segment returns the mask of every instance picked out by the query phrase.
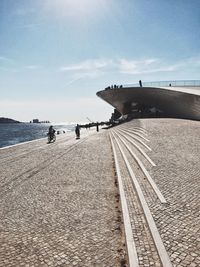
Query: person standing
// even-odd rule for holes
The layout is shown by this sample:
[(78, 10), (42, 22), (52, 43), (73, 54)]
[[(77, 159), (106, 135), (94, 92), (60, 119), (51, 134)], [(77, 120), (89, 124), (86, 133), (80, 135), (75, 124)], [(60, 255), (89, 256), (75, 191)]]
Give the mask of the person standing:
[(76, 135), (76, 139), (80, 139), (80, 128), (79, 124), (77, 124), (75, 130)]

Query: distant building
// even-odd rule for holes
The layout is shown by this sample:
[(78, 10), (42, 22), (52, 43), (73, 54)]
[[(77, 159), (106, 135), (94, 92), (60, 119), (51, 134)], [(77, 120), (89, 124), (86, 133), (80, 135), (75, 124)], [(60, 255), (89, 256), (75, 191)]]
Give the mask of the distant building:
[(51, 122), (47, 120), (43, 121), (39, 121), (39, 119), (32, 119), (34, 120), (30, 121), (30, 123), (49, 123)]

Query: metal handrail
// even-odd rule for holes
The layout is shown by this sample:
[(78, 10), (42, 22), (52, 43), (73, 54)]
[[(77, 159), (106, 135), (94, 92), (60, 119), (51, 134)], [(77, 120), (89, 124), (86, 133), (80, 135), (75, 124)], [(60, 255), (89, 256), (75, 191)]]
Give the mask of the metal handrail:
[[(142, 86), (145, 87), (161, 87), (159, 86), (166, 87), (200, 87), (200, 80), (169, 80), (167, 81), (160, 81), (146, 82), (142, 82)], [(140, 85), (139, 81), (138, 83), (130, 84), (126, 84), (122, 86), (124, 87), (139, 87)]]

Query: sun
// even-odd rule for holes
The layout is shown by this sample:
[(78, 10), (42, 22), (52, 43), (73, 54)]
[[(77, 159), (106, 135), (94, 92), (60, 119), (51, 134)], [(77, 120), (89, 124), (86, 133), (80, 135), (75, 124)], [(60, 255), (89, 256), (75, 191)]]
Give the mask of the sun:
[(102, 7), (105, 2), (105, 0), (47, 0), (44, 2), (44, 6), (47, 11), (61, 18), (66, 17), (71, 18), (69, 17), (79, 18), (81, 17), (93, 15), (98, 13)]

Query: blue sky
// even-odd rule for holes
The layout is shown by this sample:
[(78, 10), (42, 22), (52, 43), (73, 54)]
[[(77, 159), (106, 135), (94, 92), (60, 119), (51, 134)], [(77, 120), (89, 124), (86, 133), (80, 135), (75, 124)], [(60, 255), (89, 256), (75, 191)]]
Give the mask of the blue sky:
[(0, 0), (0, 116), (8, 117), (24, 121), (28, 121), (34, 118), (42, 120), (73, 122), (86, 121), (86, 116), (95, 121), (108, 120), (114, 109), (96, 96), (96, 92), (112, 84), (126, 84), (138, 82), (138, 80), (147, 81), (185, 79), (200, 79), (200, 0), (85, 0)]

